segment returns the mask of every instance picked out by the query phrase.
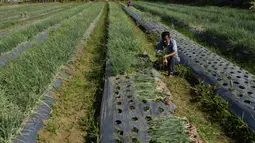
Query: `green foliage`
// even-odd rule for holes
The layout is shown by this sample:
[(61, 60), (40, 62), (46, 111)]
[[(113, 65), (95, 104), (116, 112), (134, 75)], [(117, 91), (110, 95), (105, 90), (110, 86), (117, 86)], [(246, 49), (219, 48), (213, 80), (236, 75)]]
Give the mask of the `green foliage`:
[(98, 122), (94, 119), (94, 114), (96, 113), (93, 113), (95, 109), (91, 109), (91, 113), (90, 114), (83, 117), (79, 119), (79, 123), (81, 127), (82, 125), (84, 128), (85, 129), (82, 129), (88, 133), (86, 137), (88, 143), (89, 142), (91, 143), (96, 142), (94, 143), (99, 142), (99, 126)]
[(159, 117), (152, 119), (154, 120), (149, 121), (149, 129), (148, 131), (152, 138), (150, 141), (150, 143), (189, 143), (190, 141), (190, 140), (187, 134), (187, 130), (185, 128), (184, 124), (186, 120), (176, 117), (172, 116), (174, 117)]
[(136, 65), (139, 61), (137, 57), (136, 58), (137, 53), (141, 52), (141, 43), (139, 39), (137, 39), (137, 36), (134, 30), (134, 28), (133, 24), (121, 8), (119, 4), (114, 3), (110, 3), (109, 20), (109, 38), (107, 46), (108, 46), (108, 51), (107, 56), (110, 63), (112, 67), (111, 67), (115, 73), (126, 72), (130, 72), (133, 70), (132, 65)]
[(193, 83), (193, 90), (195, 94), (195, 96), (193, 96), (193, 101), (197, 103), (202, 108), (204, 112), (208, 113), (209, 117), (209, 119), (215, 123), (219, 124), (223, 129), (226, 134), (227, 135), (238, 142), (249, 143), (253, 141), (255, 141), (255, 134), (241, 118), (237, 117), (234, 113), (230, 111), (228, 107), (228, 103), (218, 95), (215, 94), (215, 86), (211, 86), (209, 85), (205, 86), (202, 82), (198, 82), (196, 78), (187, 67), (181, 65), (175, 69), (178, 73), (182, 73), (183, 77), (187, 79), (192, 85)]
[(249, 142), (255, 141), (255, 135), (254, 133), (242, 119), (238, 117), (228, 109), (228, 103), (219, 96), (217, 94), (216, 96), (214, 91), (215, 87), (211, 86), (205, 86), (201, 83), (197, 85), (196, 85), (194, 89), (197, 96), (193, 99), (197, 100), (204, 111), (210, 113), (210, 120), (216, 122), (222, 126), (225, 131), (226, 134), (234, 139), (238, 142), (251, 143)]
[(61, 9), (66, 8), (74, 5), (65, 5), (57, 3), (56, 4), (46, 5), (47, 4), (34, 5), (30, 6), (30, 5), (16, 7), (16, 9), (15, 10), (15, 6), (7, 8), (4, 12), (0, 7), (0, 17), (3, 21), (0, 22), (0, 29), (7, 28), (11, 26), (16, 25), (41, 17), (43, 17), (49, 13), (56, 12)]
[[(149, 100), (153, 101), (160, 100), (164, 100), (162, 99), (166, 96), (165, 94), (161, 92), (156, 89), (157, 87), (156, 83), (155, 78), (150, 76), (149, 74), (145, 74), (137, 73), (134, 78), (135, 97), (136, 96), (137, 97), (141, 100)], [(144, 70), (144, 72), (150, 72), (150, 69), (149, 71)]]
[(1, 37), (0, 44), (1, 49), (0, 50), (0, 54), (4, 52), (6, 52), (14, 48), (19, 44), (25, 41), (30, 40), (31, 40), (31, 38), (49, 27), (59, 23), (64, 20), (67, 19), (80, 12), (91, 5), (91, 3), (87, 3), (89, 4), (79, 6), (68, 11), (66, 11), (53, 15), (46, 20), (42, 22), (34, 24), (30, 26), (20, 30), (16, 30), (12, 32), (8, 35), (4, 37)]
[(80, 14), (75, 17), (71, 20), (63, 21), (62, 27), (56, 31), (52, 32), (49, 37), (42, 42), (37, 43), (31, 48), (22, 54), (18, 59), (11, 62), (5, 67), (0, 69), (0, 97), (1, 101), (0, 128), (0, 142), (9, 142), (17, 130), (20, 126), (25, 117), (29, 114), (38, 101), (38, 100), (42, 94), (47, 88), (51, 82), (53, 75), (59, 68), (63, 64), (68, 61), (72, 54), (75, 49), (75, 47), (80, 41), (83, 37), (83, 35), (90, 24), (100, 12), (103, 3), (98, 3), (92, 5), (87, 9)]
[(249, 9), (252, 11), (255, 11), (255, 0), (251, 2), (249, 2), (251, 5)]

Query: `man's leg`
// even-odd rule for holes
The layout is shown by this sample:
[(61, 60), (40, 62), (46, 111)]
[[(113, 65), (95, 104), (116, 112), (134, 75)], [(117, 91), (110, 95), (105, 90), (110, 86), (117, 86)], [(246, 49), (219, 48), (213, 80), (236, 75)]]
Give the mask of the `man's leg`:
[(175, 65), (174, 57), (170, 56), (172, 57), (168, 57), (167, 61), (168, 59), (168, 76), (173, 75), (174, 71), (174, 63)]

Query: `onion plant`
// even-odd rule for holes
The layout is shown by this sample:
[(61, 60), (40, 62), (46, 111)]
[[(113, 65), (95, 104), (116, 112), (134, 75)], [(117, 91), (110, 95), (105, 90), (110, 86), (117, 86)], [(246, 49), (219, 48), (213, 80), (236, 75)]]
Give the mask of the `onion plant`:
[(57, 30), (51, 33), (45, 40), (35, 44), (34, 46), (25, 52), (17, 59), (11, 62), (5, 67), (0, 69), (0, 101), (1, 99), (0, 108), (0, 142), (11, 142), (11, 140), (21, 125), (24, 120), (31, 112), (37, 104), (41, 96), (47, 88), (53, 79), (54, 75), (59, 69), (61, 65), (68, 61), (74, 52), (76, 45), (79, 43), (90, 24), (100, 12), (104, 4), (102, 3), (96, 3), (92, 4), (84, 4), (75, 10), (87, 8), (83, 12), (69, 20), (63, 22), (62, 26)]

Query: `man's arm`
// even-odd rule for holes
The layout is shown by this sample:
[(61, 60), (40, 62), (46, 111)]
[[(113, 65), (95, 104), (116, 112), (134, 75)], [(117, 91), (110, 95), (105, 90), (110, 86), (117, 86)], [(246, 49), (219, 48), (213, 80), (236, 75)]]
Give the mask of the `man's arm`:
[(156, 52), (158, 52), (160, 49), (162, 51), (163, 50), (163, 46), (162, 42), (159, 42), (156, 48)]
[(164, 58), (166, 58), (176, 55), (176, 51), (173, 52), (169, 54), (164, 56)]
[(177, 52), (177, 45), (175, 40), (173, 40), (173, 50), (175, 51), (169, 54), (164, 56), (164, 58), (167, 58), (171, 56), (175, 56)]

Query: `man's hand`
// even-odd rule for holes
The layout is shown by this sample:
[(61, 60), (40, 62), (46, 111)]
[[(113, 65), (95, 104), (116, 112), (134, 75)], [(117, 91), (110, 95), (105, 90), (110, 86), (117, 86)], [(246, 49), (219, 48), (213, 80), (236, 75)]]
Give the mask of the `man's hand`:
[(173, 52), (169, 54), (164, 56), (164, 58), (169, 58), (167, 57), (175, 56), (176, 55), (176, 51)]
[(168, 63), (167, 58), (164, 57), (164, 63), (168, 64), (166, 63)]

